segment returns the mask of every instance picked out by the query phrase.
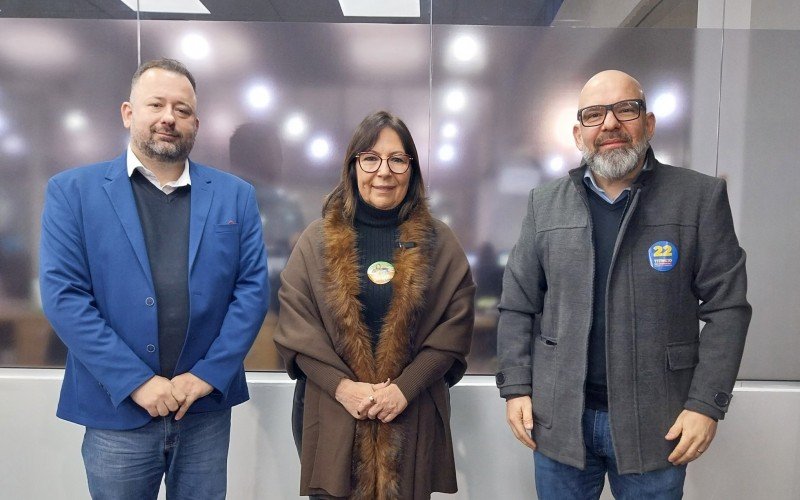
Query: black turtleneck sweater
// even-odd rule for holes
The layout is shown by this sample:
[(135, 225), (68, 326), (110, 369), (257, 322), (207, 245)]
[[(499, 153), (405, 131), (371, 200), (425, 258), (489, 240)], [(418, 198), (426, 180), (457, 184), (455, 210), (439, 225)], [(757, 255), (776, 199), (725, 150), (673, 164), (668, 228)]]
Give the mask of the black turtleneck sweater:
[(373, 350), (377, 344), (382, 325), (392, 297), (392, 281), (382, 285), (374, 284), (367, 275), (367, 270), (371, 264), (377, 261), (385, 261), (393, 264), (393, 258), (398, 239), (399, 207), (389, 210), (378, 209), (368, 204), (359, 196), (355, 217), (354, 224), (357, 235), (358, 267), (361, 285), (361, 289), (358, 297), (363, 307), (364, 320), (372, 335)]

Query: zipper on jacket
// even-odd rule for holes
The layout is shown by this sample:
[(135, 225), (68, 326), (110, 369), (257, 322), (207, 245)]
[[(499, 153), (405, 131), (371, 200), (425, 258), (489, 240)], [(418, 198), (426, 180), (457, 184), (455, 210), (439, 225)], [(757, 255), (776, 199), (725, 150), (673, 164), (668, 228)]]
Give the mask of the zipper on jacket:
[[(609, 347), (609, 299), (610, 283), (620, 247), (629, 223), (635, 210), (638, 205), (638, 199), (641, 191), (639, 186), (634, 185), (631, 189), (621, 218), (609, 268), (607, 279), (605, 286), (606, 290), (605, 302), (604, 306), (605, 310), (605, 346), (606, 368), (606, 376), (608, 382), (608, 367), (610, 366), (608, 357)], [(609, 415), (609, 427), (612, 437), (612, 447), (615, 443), (613, 426), (611, 426), (611, 397), (612, 393), (611, 386), (607, 381), (607, 391)], [(636, 397), (637, 385), (637, 381), (635, 377), (634, 382), (634, 407), (638, 414), (638, 398)], [(637, 419), (637, 440), (641, 441), (639, 435), (639, 424)], [(635, 343), (633, 349), (635, 354)], [(634, 375), (636, 372), (634, 365)], [(641, 464), (641, 457), (639, 461)]]
[[(594, 305), (594, 282), (596, 271), (596, 253), (593, 241), (593, 222), (587, 194), (585, 190), (585, 185), (581, 185), (580, 187), (576, 186), (576, 191), (586, 207), (588, 219), (589, 235), (589, 242), (592, 253), (592, 263), (590, 297), (590, 304)], [(581, 421), (580, 427), (581, 429), (580, 435), (584, 445), (583, 447), (584, 457), (583, 464), (585, 467), (586, 461), (586, 445), (582, 430), (583, 414), (586, 408), (586, 381), (588, 374), (588, 364), (590, 337), (594, 318), (593, 311), (589, 317), (589, 321), (585, 344), (586, 356), (583, 373), (584, 390), (582, 392), (582, 407), (580, 415)]]

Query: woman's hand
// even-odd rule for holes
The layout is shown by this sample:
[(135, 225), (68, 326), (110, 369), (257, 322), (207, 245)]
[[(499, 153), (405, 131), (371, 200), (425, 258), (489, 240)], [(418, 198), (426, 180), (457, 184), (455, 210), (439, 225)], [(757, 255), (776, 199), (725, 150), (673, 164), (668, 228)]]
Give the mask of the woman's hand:
[(371, 419), (378, 419), (384, 423), (389, 423), (401, 413), (408, 406), (408, 401), (396, 384), (390, 384), (388, 380), (381, 387), (376, 388), (374, 394), (362, 401), (356, 410), (360, 414), (364, 414)]
[(335, 395), (336, 400), (356, 419), (362, 420), (368, 417), (366, 411), (359, 412), (361, 404), (365, 401), (369, 403), (375, 391), (385, 388), (388, 384), (388, 381), (380, 384), (372, 384), (361, 382), (356, 382), (349, 379), (342, 379), (337, 387)]

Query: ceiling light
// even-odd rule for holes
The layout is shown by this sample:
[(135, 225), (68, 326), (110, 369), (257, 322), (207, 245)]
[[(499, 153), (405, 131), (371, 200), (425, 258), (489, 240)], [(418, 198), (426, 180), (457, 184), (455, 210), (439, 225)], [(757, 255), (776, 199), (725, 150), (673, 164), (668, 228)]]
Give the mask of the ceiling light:
[(344, 16), (363, 17), (420, 17), (420, 4), (419, 0), (383, 0), (379, 1), (371, 0), (339, 0), (340, 7)]
[(17, 135), (10, 135), (5, 138), (2, 143), (2, 150), (6, 153), (13, 156), (20, 156), (25, 153), (26, 147), (25, 141), (21, 137)]
[(452, 161), (455, 157), (455, 148), (449, 144), (445, 144), (440, 147), (438, 151), (438, 156), (440, 160), (444, 162), (448, 162)]
[(460, 111), (465, 106), (466, 102), (466, 98), (465, 93), (461, 90), (456, 89), (449, 91), (445, 98), (445, 104), (447, 108), (451, 111)]
[(475, 58), (478, 52), (479, 48), (478, 44), (474, 37), (467, 35), (461, 35), (454, 40), (451, 46), (452, 55), (458, 60), (463, 62), (467, 62)]
[(448, 139), (452, 139), (456, 137), (458, 133), (458, 127), (454, 123), (450, 122), (442, 127), (441, 133), (443, 137)]
[(272, 101), (272, 95), (269, 89), (263, 85), (253, 85), (247, 92), (247, 101), (251, 108), (258, 110), (266, 109)]
[(661, 93), (654, 101), (653, 106), (653, 112), (657, 118), (665, 118), (673, 114), (677, 107), (677, 100), (674, 94), (670, 92)]
[(210, 53), (210, 45), (206, 38), (198, 34), (187, 34), (181, 41), (181, 48), (183, 53), (190, 59), (199, 60), (204, 58)]
[(314, 158), (318, 160), (325, 159), (329, 155), (330, 151), (330, 144), (326, 139), (322, 138), (316, 138), (310, 143), (309, 150), (309, 154)]
[(560, 156), (556, 156), (551, 159), (548, 165), (548, 168), (550, 172), (555, 174), (559, 173), (563, 170), (564, 166), (564, 159)]
[[(555, 126), (551, 130), (557, 143), (566, 148), (575, 148), (575, 140), (573, 134), (573, 128), (577, 121), (575, 109), (573, 106), (567, 105), (556, 111)], [(539, 121), (538, 115), (535, 119)]]
[(86, 116), (82, 112), (77, 110), (69, 111), (64, 117), (63, 122), (64, 127), (68, 130), (72, 132), (77, 132), (85, 129), (88, 122)]
[(166, 13), (193, 14), (210, 14), (210, 11), (204, 6), (200, 0), (120, 0), (133, 11), (137, 11), (137, 3), (139, 12)]
[(286, 121), (284, 125), (284, 131), (287, 136), (291, 138), (298, 138), (302, 136), (306, 131), (306, 124), (305, 120), (302, 115), (298, 114), (294, 114), (289, 117)]

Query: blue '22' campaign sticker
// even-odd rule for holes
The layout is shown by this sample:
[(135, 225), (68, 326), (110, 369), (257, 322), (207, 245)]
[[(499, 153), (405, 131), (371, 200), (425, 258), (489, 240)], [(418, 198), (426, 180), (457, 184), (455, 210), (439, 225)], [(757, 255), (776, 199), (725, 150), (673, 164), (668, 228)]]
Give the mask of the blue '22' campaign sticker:
[(674, 268), (678, 260), (678, 250), (675, 244), (668, 241), (657, 241), (651, 245), (648, 251), (648, 257), (650, 265), (656, 271), (664, 272), (669, 271)]

